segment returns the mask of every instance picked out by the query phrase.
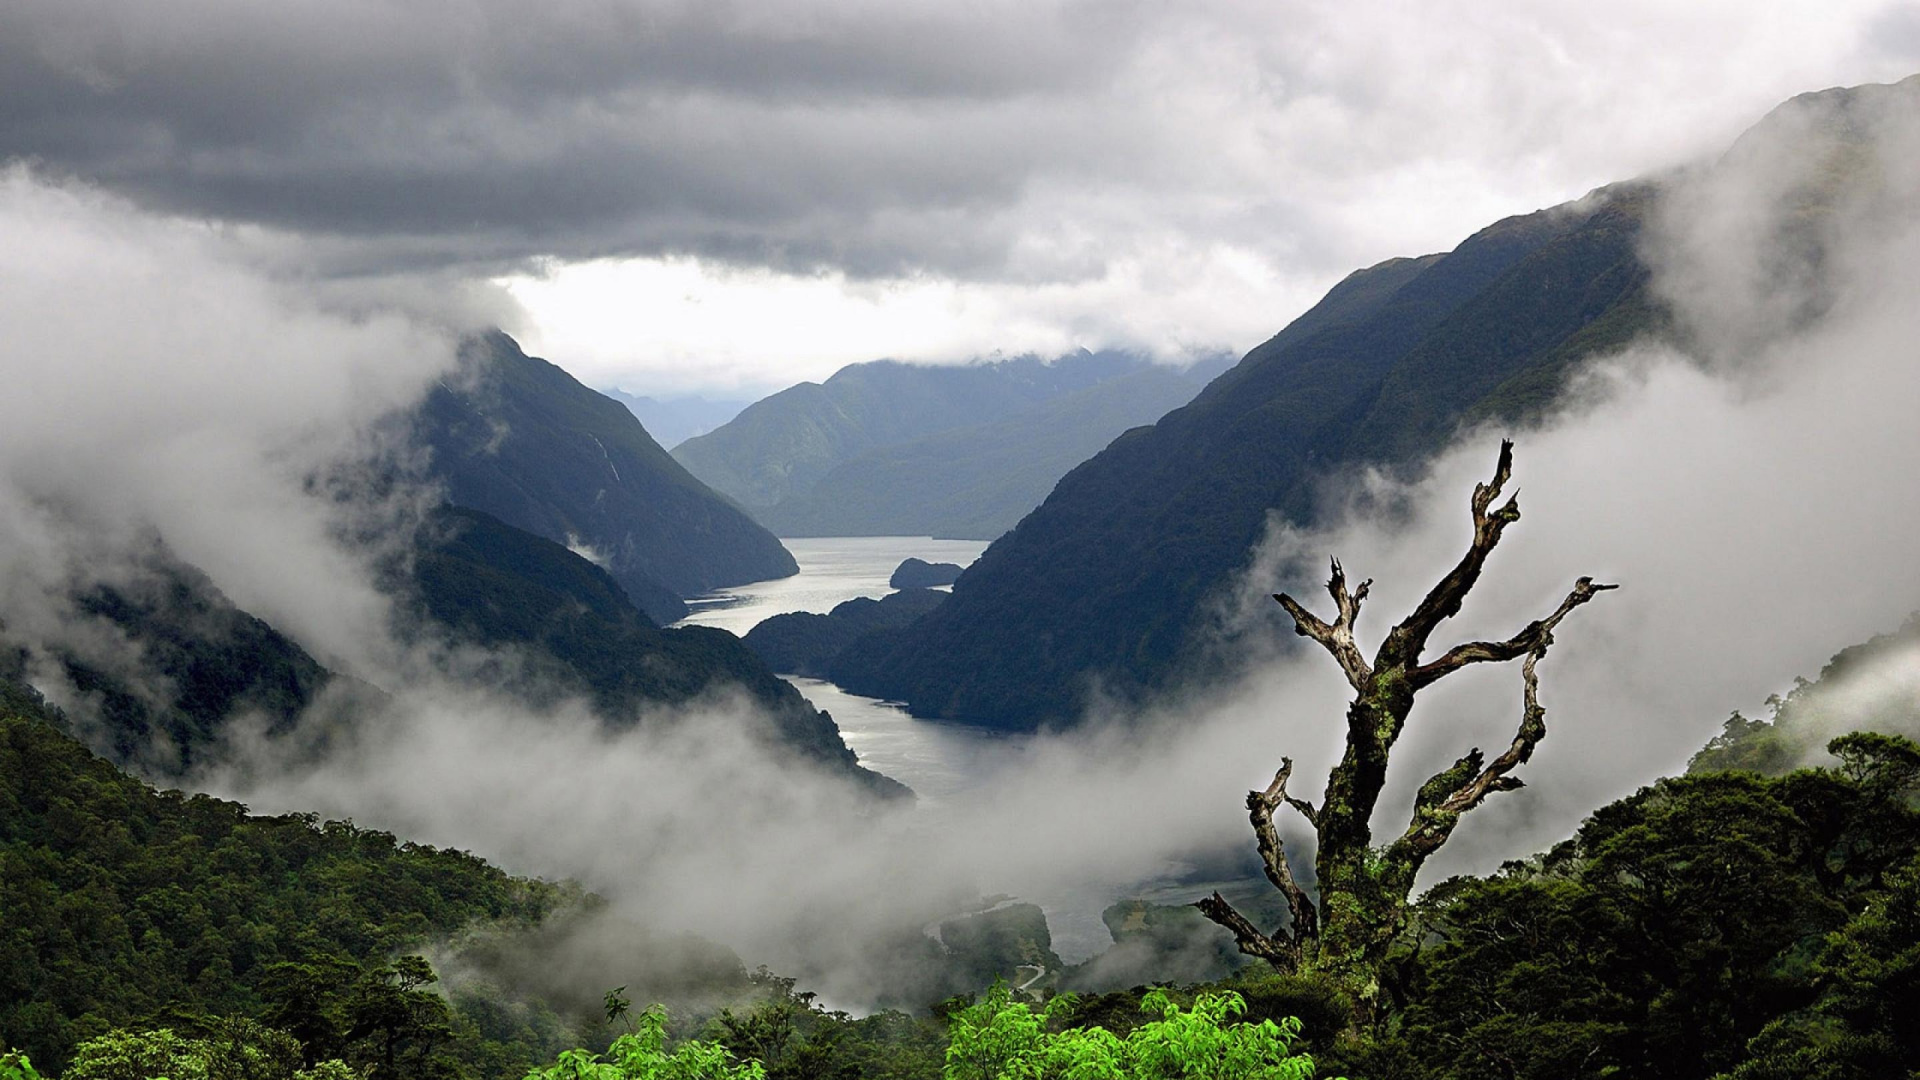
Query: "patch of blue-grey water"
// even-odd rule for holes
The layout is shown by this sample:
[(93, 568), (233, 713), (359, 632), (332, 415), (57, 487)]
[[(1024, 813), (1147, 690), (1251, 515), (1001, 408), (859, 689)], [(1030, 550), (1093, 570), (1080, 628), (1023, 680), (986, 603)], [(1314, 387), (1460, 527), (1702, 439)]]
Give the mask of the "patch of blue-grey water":
[[(1030, 738), (970, 725), (915, 719), (900, 704), (853, 695), (826, 681), (791, 676), (787, 678), (817, 707), (833, 715), (845, 741), (865, 766), (909, 785), (918, 795), (917, 810), (935, 821), (964, 811), (968, 795), (987, 785), (996, 772), (1019, 759)], [(799, 565), (799, 573), (789, 578), (740, 586), (688, 601), (692, 613), (678, 624), (716, 626), (742, 636), (767, 617), (797, 611), (825, 613), (837, 604), (856, 597), (879, 598), (892, 591), (887, 581), (900, 562), (909, 557), (968, 565), (986, 548), (985, 542), (908, 537), (792, 538), (783, 541)], [(1057, 896), (1027, 898), (1045, 910), (1056, 952), (1071, 963), (1105, 949), (1112, 941), (1099, 913), (1117, 897), (1109, 889), (1083, 893), (1070, 889)]]

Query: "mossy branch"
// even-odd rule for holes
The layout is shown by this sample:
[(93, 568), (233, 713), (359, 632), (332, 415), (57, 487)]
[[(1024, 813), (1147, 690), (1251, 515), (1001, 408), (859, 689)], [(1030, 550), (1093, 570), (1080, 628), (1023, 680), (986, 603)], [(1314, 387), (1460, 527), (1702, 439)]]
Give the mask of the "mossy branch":
[(1210, 920), (1223, 927), (1233, 934), (1238, 950), (1244, 954), (1267, 960), (1280, 971), (1289, 973), (1297, 969), (1302, 959), (1301, 949), (1288, 940), (1271, 937), (1258, 929), (1216, 891), (1193, 904)]
[[(1339, 663), (1356, 693), (1348, 709), (1346, 751), (1331, 771), (1321, 807), (1288, 794), (1293, 762), (1286, 758), (1266, 790), (1248, 792), (1246, 804), (1267, 879), (1286, 899), (1293, 919), (1286, 932), (1269, 935), (1256, 928), (1217, 892), (1195, 904), (1205, 915), (1234, 934), (1241, 952), (1266, 958), (1285, 971), (1311, 967), (1348, 981), (1363, 1012), (1373, 1007), (1387, 947), (1406, 925), (1408, 900), (1423, 862), (1448, 841), (1460, 817), (1494, 793), (1524, 786), (1511, 772), (1527, 762), (1546, 732), (1545, 713), (1538, 700), (1537, 663), (1551, 646), (1555, 629), (1573, 610), (1614, 587), (1581, 576), (1556, 610), (1503, 642), (1465, 642), (1424, 666), (1419, 659), (1438, 624), (1458, 613), (1503, 533), (1520, 515), (1516, 496), (1495, 507), (1511, 477), (1513, 444), (1503, 440), (1492, 480), (1476, 485), (1470, 504), (1475, 533), (1467, 551), (1406, 619), (1392, 629), (1369, 665), (1355, 643), (1354, 626), (1371, 581), (1349, 591), (1343, 569), (1334, 559), (1327, 588), (1337, 610), (1332, 622), (1322, 620), (1285, 593), (1274, 596), (1294, 619), (1296, 632), (1319, 642)], [(1369, 824), (1385, 783), (1389, 756), (1413, 706), (1416, 692), (1464, 666), (1524, 658), (1522, 720), (1508, 748), (1489, 763), (1477, 747), (1427, 780), (1416, 796), (1412, 819), (1401, 837), (1384, 849), (1373, 846)], [(1273, 817), (1282, 804), (1293, 806), (1313, 826), (1318, 840), (1315, 863), (1320, 894), (1317, 906), (1293, 876)]]

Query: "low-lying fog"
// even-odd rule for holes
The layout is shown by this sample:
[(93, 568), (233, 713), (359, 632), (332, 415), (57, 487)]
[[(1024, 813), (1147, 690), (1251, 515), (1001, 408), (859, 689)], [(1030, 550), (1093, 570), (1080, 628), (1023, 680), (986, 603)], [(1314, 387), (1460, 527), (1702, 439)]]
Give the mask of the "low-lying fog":
[[(110, 572), (132, 538), (157, 533), (233, 597), (329, 662), (392, 693), (394, 709), (317, 763), (296, 764), (267, 740), (239, 739), (232, 762), (198, 780), (261, 811), (309, 810), (476, 852), (519, 873), (576, 877), (649, 926), (698, 932), (852, 1006), (875, 1001), (892, 975), (885, 943), (988, 895), (1011, 894), (1055, 905), (1065, 941), (1090, 939), (1082, 898), (1116, 895), (1251, 848), (1241, 799), (1290, 754), (1309, 795), (1338, 749), (1346, 686), (1330, 661), (1285, 642), (1251, 641), (1242, 679), (1190, 689), (1138, 710), (1096, 709), (1081, 731), (1017, 743), (971, 787), (930, 794), (922, 808), (876, 809), (839, 782), (772, 753), (751, 737), (748, 705), (723, 695), (627, 734), (611, 734), (580, 705), (537, 715), (433, 676), (392, 640), (364, 552), (339, 541), (367, 506), (310, 494), (309, 478), (370, 456), (385, 416), (413, 400), (451, 364), (450, 335), (417, 318), (326, 306), (300, 285), (257, 273), (237, 238), (15, 168), (0, 179), (0, 302), (10, 413), (0, 429), (0, 600), (9, 632), (50, 640), (87, 631), (59, 599), (78, 575)], [(1642, 345), (1596, 368), (1566, 413), (1517, 437), (1522, 510), (1464, 613), (1439, 636), (1505, 636), (1548, 611), (1580, 573), (1623, 585), (1568, 619), (1540, 672), (1550, 734), (1521, 774), (1529, 784), (1472, 814), (1428, 875), (1488, 869), (1564, 838), (1592, 807), (1681, 767), (1733, 708), (1751, 708), (1841, 647), (1897, 625), (1920, 599), (1920, 509), (1909, 480), (1920, 468), (1920, 364), (1913, 121), (1889, 117), (1877, 196), (1833, 213), (1818, 283), (1765, 274), (1802, 165), (1756, 152), (1685, 179), (1648, 243), (1658, 286), (1690, 336), (1689, 355)], [(1333, 482), (1362, 498), (1338, 526), (1306, 533), (1280, 526), (1227, 596), (1255, 604), (1283, 585), (1323, 612), (1317, 581), (1328, 553), (1375, 586), (1360, 628), (1370, 644), (1458, 557), (1467, 537), (1467, 493), (1492, 467), (1498, 431), (1474, 431), (1411, 484), (1358, 475)], [(1401, 746), (1380, 827), (1398, 828), (1412, 785), (1471, 745), (1505, 745), (1519, 716), (1519, 673), (1490, 665), (1451, 678), (1425, 697)], [(1817, 285), (1824, 314), (1809, 321), (1803, 290)]]

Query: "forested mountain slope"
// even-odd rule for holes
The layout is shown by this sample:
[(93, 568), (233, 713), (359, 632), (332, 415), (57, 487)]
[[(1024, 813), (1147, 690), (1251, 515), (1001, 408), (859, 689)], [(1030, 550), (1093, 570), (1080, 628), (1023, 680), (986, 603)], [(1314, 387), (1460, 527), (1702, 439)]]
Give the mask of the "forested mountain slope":
[(1653, 324), (1635, 246), (1649, 193), (1642, 186), (1622, 186), (1571, 205), (1498, 222), (1444, 255), (1390, 261), (1349, 276), (1312, 309), (1156, 425), (1131, 431), (1064, 477), (1043, 505), (987, 550), (955, 587), (953, 599), (891, 642), (869, 641), (859, 658), (843, 656), (840, 667), (853, 691), (908, 701), (917, 713), (1020, 727), (1071, 717), (1094, 677), (1119, 693), (1163, 683), (1200, 659), (1207, 599), (1245, 560), (1273, 508), (1297, 522), (1312, 516), (1315, 479), (1347, 462), (1402, 462), (1438, 447), (1458, 420), (1475, 411), (1513, 412), (1551, 396), (1558, 374), (1585, 352)]
[[(255, 817), (235, 802), (154, 790), (99, 759), (55, 727), (57, 720), (29, 689), (0, 678), (0, 910), (5, 912), (0, 949), (0, 1044), (25, 1049), (49, 1075), (61, 1068), (74, 1043), (116, 1026), (220, 1013), (291, 1022), (299, 1015), (318, 1038), (317, 1025), (350, 1018), (352, 999), (388, 981), (384, 966), (396, 954), (476, 923), (529, 926), (550, 913), (567, 894), (555, 886), (512, 878), (468, 854), (400, 842), (392, 835), (305, 816)], [(546, 1035), (502, 1008), (486, 1036), (464, 1015), (452, 1035), (458, 1058), (512, 1068), (547, 1050), (556, 1024), (548, 1012)], [(345, 1025), (331, 1034), (350, 1055)]]
[(0, 678), (24, 680), (29, 667), (65, 681), (63, 696), (85, 703), (73, 718), (81, 735), (116, 762), (156, 776), (182, 776), (204, 762), (235, 718), (251, 718), (269, 735), (285, 733), (331, 687), (341, 708), (374, 707), (381, 696), (373, 689), (331, 672), (296, 643), (263, 621), (236, 607), (202, 572), (182, 562), (157, 541), (111, 581), (79, 585), (64, 627), (42, 639), (10, 635), (0, 622)]
[(1920, 1066), (1920, 1041), (1903, 1007), (1920, 986), (1920, 818), (1913, 808), (1915, 772), (1901, 781), (1888, 775), (1889, 758), (1842, 747), (1842, 760), (1770, 779), (1749, 773), (1712, 773), (1662, 781), (1594, 813), (1574, 837), (1536, 860), (1511, 863), (1497, 876), (1447, 881), (1428, 894), (1394, 991), (1403, 999), (1394, 1034), (1345, 1064), (1349, 1075), (1454, 1080), (1500, 1075), (1525, 1080), (1625, 1076), (1654, 1080), (1908, 1077)]
[[(916, 713), (1020, 727), (1074, 720), (1092, 685), (1122, 696), (1207, 674), (1215, 640), (1208, 612), (1264, 533), (1270, 510), (1292, 524), (1312, 524), (1321, 481), (1353, 466), (1415, 467), (1469, 423), (1540, 416), (1584, 358), (1611, 353), (1644, 336), (1692, 348), (1693, 327), (1678, 324), (1656, 294), (1642, 254), (1649, 223), (1698, 206), (1674, 199), (1688, 175), (1614, 185), (1563, 206), (1495, 223), (1446, 254), (1385, 262), (1343, 280), (1324, 300), (1156, 425), (1130, 432), (1065, 477), (1042, 506), (987, 550), (955, 587), (952, 600), (897, 636), (871, 639), (841, 656), (837, 671), (854, 692), (907, 701)], [(1774, 292), (1777, 324), (1742, 327), (1750, 351), (1765, 348), (1764, 336), (1818, 319), (1834, 294), (1820, 225), (1845, 207), (1896, 198), (1868, 140), (1920, 106), (1920, 76), (1902, 83), (1805, 94), (1770, 114), (1700, 175), (1742, 175), (1754, 161), (1800, 163), (1772, 198), (1778, 217), (1748, 227), (1758, 278)], [(1269, 614), (1275, 634), (1287, 630), (1277, 608)]]
[(481, 510), (517, 528), (593, 554), (652, 619), (664, 624), (685, 615), (680, 599), (723, 586), (792, 575), (798, 567), (773, 535), (697, 480), (660, 448), (626, 407), (582, 385), (555, 365), (525, 355), (509, 336), (495, 331), (465, 343), (459, 372), (432, 390), (414, 418), (420, 442), (431, 450), (431, 468), (455, 504)]
[[(880, 794), (902, 794), (899, 784), (859, 767), (830, 717), (816, 709), (733, 635), (711, 628), (659, 629), (639, 610), (606, 571), (560, 545), (514, 528), (478, 511), (446, 506), (421, 521), (405, 554), (390, 559), (377, 584), (395, 600), (395, 646), (442, 660), (446, 676), (503, 692), (538, 710), (568, 696), (584, 698), (609, 725), (630, 726), (658, 708), (685, 704), (709, 694), (742, 691), (766, 721), (766, 738)], [(105, 582), (82, 586), (72, 599), (68, 628), (43, 640), (11, 636), (0, 623), (0, 679), (58, 681), (72, 731), (113, 761), (151, 777), (179, 779), (216, 762), (236, 722), (272, 739), (302, 728), (307, 735), (385, 723), (389, 699), (380, 689), (327, 669), (296, 642), (232, 603), (205, 574), (181, 562), (156, 540), (143, 557)]]
[(465, 676), (484, 679), (538, 707), (564, 696), (586, 697), (609, 723), (624, 727), (641, 721), (649, 710), (736, 688), (746, 694), (771, 722), (768, 738), (882, 794), (905, 794), (900, 784), (860, 767), (831, 719), (808, 702), (733, 634), (712, 627), (657, 628), (635, 607), (607, 572), (556, 543), (523, 532), (475, 510), (445, 507), (428, 521), (412, 554), (396, 571), (391, 585), (403, 601), (404, 634), (416, 641), (439, 632), (498, 654), (499, 660)]
[(1053, 399), (996, 422), (958, 428), (895, 445), (876, 447), (837, 465), (805, 492), (790, 495), (776, 506), (755, 510), (755, 517), (781, 536), (914, 535), (990, 540), (1001, 535), (1042, 502), (1059, 478), (1130, 428), (1152, 422), (1187, 401), (1227, 364), (1224, 357), (1182, 369), (1150, 365)]
[(1820, 758), (1829, 739), (1858, 729), (1920, 740), (1920, 613), (1894, 632), (1880, 635), (1837, 653), (1812, 681), (1799, 677), (1789, 693), (1768, 699), (1771, 715), (1765, 719), (1750, 719), (1737, 712), (1728, 719), (1721, 734), (1690, 761), (1689, 772), (1741, 769), (1777, 775)]
[(880, 361), (849, 365), (822, 383), (800, 383), (751, 405), (726, 425), (674, 447), (673, 456), (697, 478), (756, 512), (807, 493), (839, 465), (877, 448), (908, 443), (940, 432), (996, 422), (1106, 380), (1148, 368), (1147, 360), (1130, 354), (1081, 352), (1046, 361), (1030, 356), (989, 363), (939, 366)]

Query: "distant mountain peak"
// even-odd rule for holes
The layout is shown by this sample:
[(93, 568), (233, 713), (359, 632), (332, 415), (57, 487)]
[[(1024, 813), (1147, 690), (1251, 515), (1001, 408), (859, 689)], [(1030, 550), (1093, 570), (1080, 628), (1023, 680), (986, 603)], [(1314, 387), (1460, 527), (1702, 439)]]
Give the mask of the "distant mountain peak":
[(495, 329), (464, 343), (459, 374), (431, 390), (414, 417), (419, 440), (432, 451), (431, 470), (455, 504), (475, 508), (543, 538), (593, 549), (632, 598), (657, 622), (673, 622), (686, 613), (681, 599), (724, 586), (791, 575), (798, 567), (773, 535), (693, 477), (658, 445), (627, 407), (584, 386), (555, 364), (526, 355), (509, 335)]

